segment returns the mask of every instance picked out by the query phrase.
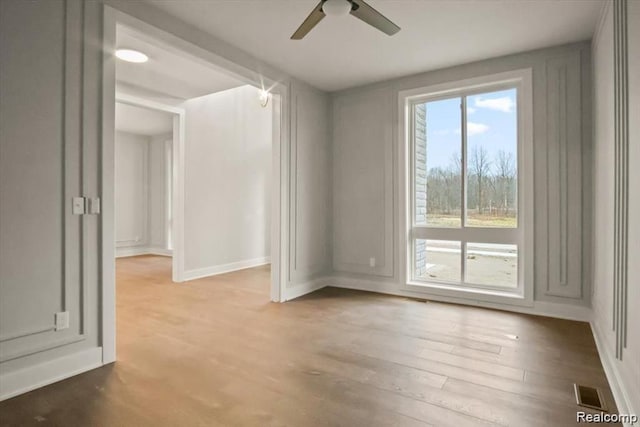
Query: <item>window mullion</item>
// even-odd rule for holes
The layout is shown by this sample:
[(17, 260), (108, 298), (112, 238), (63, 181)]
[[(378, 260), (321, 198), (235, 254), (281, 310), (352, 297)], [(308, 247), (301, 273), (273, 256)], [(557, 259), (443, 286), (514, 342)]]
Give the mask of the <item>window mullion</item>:
[(467, 104), (467, 97), (463, 96), (461, 99), (461, 163), (460, 167), (461, 171), (461, 224), (462, 228), (466, 228), (467, 206), (467, 125), (466, 120)]
[[(467, 103), (467, 95), (461, 97), (460, 113), (461, 115), (461, 158), (460, 162), (461, 180), (461, 214), (461, 227), (463, 231), (466, 227), (467, 207), (467, 125), (466, 121)], [(461, 282), (465, 283), (466, 254), (467, 250), (465, 242), (461, 241)]]

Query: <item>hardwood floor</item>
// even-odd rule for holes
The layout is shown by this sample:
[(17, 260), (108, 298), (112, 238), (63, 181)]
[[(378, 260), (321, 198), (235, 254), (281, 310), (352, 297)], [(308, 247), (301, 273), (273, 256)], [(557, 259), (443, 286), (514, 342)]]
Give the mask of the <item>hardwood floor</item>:
[(4, 426), (48, 425), (67, 426), (421, 426), (566, 426), (576, 424), (576, 406), (572, 388), (574, 382), (602, 388), (611, 413), (616, 411), (588, 324), (368, 293), (327, 288), (286, 304), (269, 303), (269, 267), (259, 267), (180, 284), (170, 282), (170, 258), (144, 256), (117, 260), (117, 312), (118, 362), (0, 403), (0, 424)]

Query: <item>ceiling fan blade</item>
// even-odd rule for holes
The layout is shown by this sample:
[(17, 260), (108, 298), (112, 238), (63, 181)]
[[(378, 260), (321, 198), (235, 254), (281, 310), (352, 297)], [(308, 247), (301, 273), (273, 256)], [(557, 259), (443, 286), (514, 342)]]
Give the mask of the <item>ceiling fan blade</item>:
[(395, 24), (368, 4), (363, 0), (351, 0), (353, 7), (350, 13), (357, 18), (389, 35), (393, 35), (400, 31), (400, 27)]
[(326, 15), (322, 10), (323, 1), (320, 2), (312, 11), (309, 15), (291, 37), (292, 40), (299, 40), (305, 37)]

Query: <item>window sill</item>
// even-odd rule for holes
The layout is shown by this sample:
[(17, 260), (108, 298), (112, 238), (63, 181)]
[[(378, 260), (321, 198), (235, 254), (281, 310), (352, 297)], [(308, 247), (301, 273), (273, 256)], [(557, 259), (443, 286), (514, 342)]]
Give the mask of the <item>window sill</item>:
[(464, 288), (454, 285), (449, 285), (438, 283), (419, 282), (411, 281), (406, 283), (406, 288), (412, 292), (451, 298), (466, 300), (461, 303), (468, 303), (470, 300), (482, 302), (486, 302), (498, 304), (523, 306), (530, 307), (534, 305), (531, 297), (527, 298), (522, 292), (522, 288), (512, 291), (503, 291), (490, 289), (472, 288), (468, 287)]

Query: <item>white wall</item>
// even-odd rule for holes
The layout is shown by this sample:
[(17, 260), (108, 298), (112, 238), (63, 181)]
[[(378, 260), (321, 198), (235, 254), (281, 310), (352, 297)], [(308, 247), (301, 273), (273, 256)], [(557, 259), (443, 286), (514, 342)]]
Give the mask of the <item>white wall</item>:
[(594, 219), (593, 285), (593, 306), (594, 314), (593, 325), (603, 362), (620, 410), (640, 414), (640, 311), (638, 307), (640, 299), (640, 225), (637, 220), (640, 216), (640, 162), (640, 124), (637, 119), (640, 115), (640, 28), (640, 2), (628, 1), (629, 114), (629, 169), (628, 287), (628, 342), (621, 361), (615, 359), (615, 334), (612, 328), (613, 317), (614, 239), (614, 131), (614, 40), (613, 9), (610, 4), (605, 10), (593, 43), (594, 95)]
[[(335, 93), (333, 97), (334, 124), (333, 159), (334, 234), (333, 263), (336, 274), (334, 283), (338, 285), (394, 293), (408, 294), (412, 292), (402, 281), (401, 231), (398, 226), (400, 185), (398, 150), (399, 140), (398, 95), (401, 91), (526, 68), (532, 69), (533, 99), (534, 170), (534, 266), (534, 306), (530, 310), (541, 313), (587, 318), (590, 292), (589, 256), (590, 252), (590, 172), (591, 160), (590, 45), (585, 42), (501, 57), (402, 78)], [(566, 182), (568, 198), (561, 198), (557, 182)], [(567, 163), (557, 162), (559, 152), (566, 153)], [(561, 114), (567, 119), (563, 122), (553, 119)], [(376, 258), (375, 267), (369, 265), (370, 258)], [(467, 300), (477, 304), (480, 296)], [(576, 306), (565, 309), (565, 305)]]
[(142, 246), (146, 246), (148, 242), (148, 196), (149, 174), (148, 170), (149, 152), (149, 137), (123, 132), (116, 132), (115, 139), (115, 208), (116, 244), (117, 248)]
[(146, 136), (119, 131), (115, 135), (115, 202), (116, 256), (127, 256), (154, 253), (153, 254), (171, 255), (167, 245), (168, 231), (168, 178), (170, 167), (167, 161), (171, 139), (171, 135)]
[(270, 239), (272, 120), (272, 102), (264, 108), (260, 105), (258, 89), (248, 86), (244, 86), (186, 101), (183, 105), (186, 116), (185, 145), (185, 198), (184, 241), (185, 278), (199, 277), (231, 269), (267, 263), (270, 253)]
[(168, 250), (169, 228), (169, 223), (170, 219), (169, 215), (171, 202), (170, 198), (171, 192), (171, 175), (172, 167), (171, 163), (172, 135), (170, 134), (152, 136), (149, 140), (148, 167), (148, 173), (149, 179), (148, 184), (149, 222), (149, 247), (153, 250)]
[[(186, 109), (185, 163), (185, 278), (192, 278), (265, 263), (270, 259), (270, 231), (272, 155), (272, 103), (263, 109), (258, 102), (258, 90), (249, 85), (187, 101), (182, 107)], [(331, 269), (331, 136), (330, 101), (327, 95), (299, 82), (291, 84), (291, 177), (292, 204), (290, 214), (290, 248), (288, 268), (288, 288), (293, 289), (288, 295), (293, 296), (307, 292), (321, 285), (314, 280), (327, 275)]]

